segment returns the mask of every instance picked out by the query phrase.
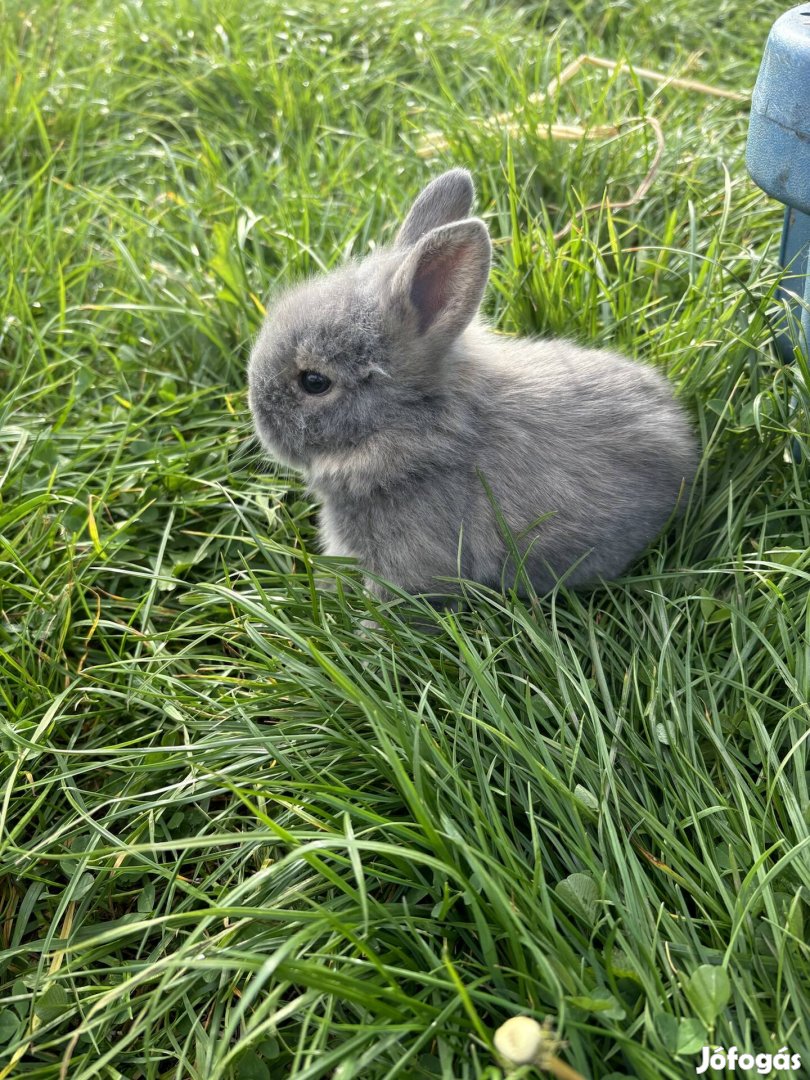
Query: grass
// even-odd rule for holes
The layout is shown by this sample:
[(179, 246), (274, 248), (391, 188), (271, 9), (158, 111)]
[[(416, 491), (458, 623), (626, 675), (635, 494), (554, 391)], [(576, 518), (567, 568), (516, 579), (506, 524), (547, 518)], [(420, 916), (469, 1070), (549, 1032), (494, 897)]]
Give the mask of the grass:
[[(208, 1080), (502, 1077), (491, 1034), (510, 1015), (548, 1016), (566, 1044), (558, 1055), (585, 1078), (693, 1076), (704, 1043), (810, 1055), (808, 728), (810, 529), (807, 359), (785, 366), (773, 349), (780, 211), (744, 173), (745, 105), (588, 69), (543, 105), (526, 100), (585, 50), (740, 90), (750, 90), (776, 2), (741, 12), (728, 1), (524, 4), (208, 0), (70, 3), (6, 4), (0, 28), (0, 699), (3, 778), (0, 806), (0, 1077)], [(317, 556), (313, 512), (298, 482), (262, 461), (250, 436), (243, 370), (266, 290), (387, 238), (425, 179), (453, 162), (472, 168), (498, 253), (486, 311), (504, 332), (556, 333), (617, 347), (665, 368), (693, 415), (706, 452), (690, 510), (618, 583), (526, 602), (472, 587), (464, 613), (436, 614), (404, 599), (382, 610), (363, 590), (356, 569)], [(570, 144), (543, 139), (538, 124), (625, 122), (621, 137)], [(592, 202), (625, 200), (648, 170), (657, 146), (647, 116), (661, 124), (666, 150), (647, 198), (626, 210), (578, 212)], [(511, 138), (474, 120), (524, 103), (525, 130)], [(424, 162), (414, 152), (424, 132), (437, 128), (450, 140), (440, 160)]]

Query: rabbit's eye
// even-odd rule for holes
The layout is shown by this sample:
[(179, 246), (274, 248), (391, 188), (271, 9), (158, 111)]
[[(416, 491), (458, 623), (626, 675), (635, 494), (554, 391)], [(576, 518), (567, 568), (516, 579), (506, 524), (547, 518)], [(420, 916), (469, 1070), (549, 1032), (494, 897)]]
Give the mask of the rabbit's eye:
[(306, 370), (300, 373), (299, 380), (304, 391), (309, 394), (323, 394), (331, 387), (331, 380), (326, 376), (318, 372), (309, 370)]

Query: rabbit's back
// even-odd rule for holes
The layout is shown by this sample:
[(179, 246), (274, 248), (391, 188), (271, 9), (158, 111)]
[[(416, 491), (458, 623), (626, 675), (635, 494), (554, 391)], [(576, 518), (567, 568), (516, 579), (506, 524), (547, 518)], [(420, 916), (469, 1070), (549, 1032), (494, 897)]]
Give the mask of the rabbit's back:
[[(478, 422), (482, 429), (477, 454), (480, 468), (511, 531), (524, 537), (521, 546), (528, 552), (526, 566), (537, 585), (553, 581), (546, 564), (559, 574), (580, 557), (584, 562), (568, 576), (571, 584), (620, 573), (666, 522), (679, 502), (683, 505), (696, 465), (695, 441), (688, 422), (665, 378), (649, 366), (634, 362), (606, 350), (587, 349), (565, 341), (511, 341), (476, 328), (468, 342), (477, 374)], [(550, 515), (533, 529), (531, 524), (544, 514)]]

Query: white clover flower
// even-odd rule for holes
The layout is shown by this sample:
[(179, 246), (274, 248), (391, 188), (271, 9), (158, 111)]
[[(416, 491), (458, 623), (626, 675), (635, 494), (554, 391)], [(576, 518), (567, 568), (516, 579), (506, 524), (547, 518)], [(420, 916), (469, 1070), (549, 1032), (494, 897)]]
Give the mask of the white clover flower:
[(545, 1034), (541, 1025), (535, 1019), (525, 1016), (514, 1016), (501, 1025), (494, 1034), (494, 1045), (499, 1054), (511, 1064), (531, 1064), (537, 1061), (544, 1047)]

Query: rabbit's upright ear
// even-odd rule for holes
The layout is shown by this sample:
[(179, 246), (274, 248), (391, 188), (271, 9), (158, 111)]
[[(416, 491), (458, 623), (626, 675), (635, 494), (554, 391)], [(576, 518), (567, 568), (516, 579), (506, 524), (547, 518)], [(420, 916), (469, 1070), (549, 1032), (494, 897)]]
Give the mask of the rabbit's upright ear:
[(456, 168), (443, 174), (428, 184), (419, 195), (400, 229), (395, 241), (395, 247), (407, 247), (414, 244), (432, 229), (466, 218), (472, 206), (474, 191), (471, 176), (467, 170)]
[(491, 258), (491, 245), (487, 229), (481, 220), (473, 218), (434, 229), (409, 250), (392, 281), (392, 299), (398, 310), (416, 314), (417, 334), (440, 338), (448, 343), (466, 328), (479, 307), (488, 278)]

